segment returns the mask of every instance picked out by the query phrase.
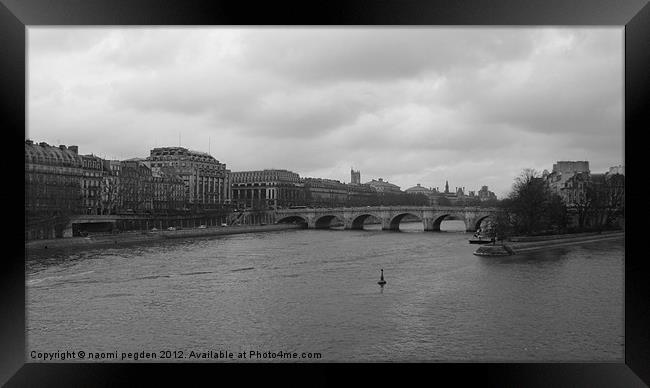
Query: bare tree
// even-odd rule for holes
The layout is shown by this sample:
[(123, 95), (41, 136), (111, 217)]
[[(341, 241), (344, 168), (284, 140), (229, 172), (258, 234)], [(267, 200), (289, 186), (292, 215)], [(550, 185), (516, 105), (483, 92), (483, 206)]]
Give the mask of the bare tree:
[(482, 231), (485, 235), (493, 240), (493, 245), (495, 245), (496, 241), (501, 241), (502, 246), (506, 238), (511, 236), (513, 229), (512, 215), (510, 211), (508, 200), (503, 200), (498, 206), (500, 211), (495, 215), (493, 219), (488, 221), (487, 227)]
[(514, 231), (525, 234), (534, 234), (542, 231), (564, 229), (567, 221), (566, 207), (561, 199), (557, 196), (552, 194), (545, 182), (534, 169), (525, 169), (515, 180), (512, 191), (509, 196), (509, 200), (505, 202), (507, 209), (511, 215), (511, 220)]
[(518, 230), (528, 234), (533, 233), (541, 229), (541, 220), (543, 217), (547, 195), (547, 190), (545, 185), (535, 170), (531, 169), (525, 169), (515, 180), (510, 198), (511, 200), (510, 204), (515, 218), (515, 225)]
[(624, 188), (625, 182), (624, 176), (619, 174), (615, 174), (607, 177), (601, 182), (596, 182), (589, 187), (588, 194), (591, 200), (594, 225), (600, 228), (612, 225), (616, 218), (624, 214), (624, 196), (625, 192)]
[(102, 181), (100, 190), (101, 194), (101, 198), (100, 203), (101, 213), (112, 214), (120, 204), (122, 192), (122, 188), (119, 181), (116, 177), (112, 177), (105, 177)]
[(595, 197), (594, 187), (592, 182), (588, 173), (579, 173), (571, 177), (567, 183), (569, 185), (563, 189), (567, 192), (567, 204), (575, 213), (577, 217), (578, 225), (580, 229), (584, 228), (592, 211), (593, 204)]

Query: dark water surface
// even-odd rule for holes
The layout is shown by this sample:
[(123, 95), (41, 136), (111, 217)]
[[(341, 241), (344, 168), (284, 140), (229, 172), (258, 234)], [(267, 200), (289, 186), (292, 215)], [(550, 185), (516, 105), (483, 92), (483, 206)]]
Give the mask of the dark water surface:
[[(471, 255), (477, 246), (468, 244), (469, 233), (422, 233), (419, 224), (405, 224), (401, 233), (376, 230), (352, 231), (293, 230), (168, 242), (157, 246), (126, 247), (29, 258), (26, 265), (27, 360), (31, 351), (140, 352), (183, 351), (185, 357), (191, 352), (320, 352), (322, 361), (622, 361), (624, 352), (623, 312), (624, 258), (623, 241), (586, 244), (504, 258), (488, 258)], [(382, 288), (376, 284), (382, 267), (388, 284)]]

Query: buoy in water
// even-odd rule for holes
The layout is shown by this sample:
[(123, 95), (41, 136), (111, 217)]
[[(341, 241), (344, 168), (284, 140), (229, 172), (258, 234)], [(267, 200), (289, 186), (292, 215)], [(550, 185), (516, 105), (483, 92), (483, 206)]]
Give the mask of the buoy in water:
[(381, 269), (381, 272), (380, 281), (377, 283), (382, 286), (386, 284), (387, 283), (384, 279), (383, 273), (383, 269)]

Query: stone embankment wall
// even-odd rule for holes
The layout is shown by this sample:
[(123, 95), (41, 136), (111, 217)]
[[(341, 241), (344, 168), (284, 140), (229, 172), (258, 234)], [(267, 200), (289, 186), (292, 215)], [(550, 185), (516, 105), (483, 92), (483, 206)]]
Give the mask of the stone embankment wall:
[(506, 256), (515, 254), (540, 250), (552, 249), (558, 247), (580, 244), (622, 239), (626, 235), (621, 231), (616, 232), (588, 233), (549, 236), (525, 237), (513, 239), (503, 245), (499, 244), (494, 245), (484, 245), (479, 247), (473, 254), (480, 256)]
[(201, 229), (185, 229), (173, 231), (166, 230), (154, 232), (126, 232), (115, 234), (96, 235), (88, 237), (76, 237), (41, 240), (26, 242), (25, 247), (27, 253), (47, 252), (58, 249), (90, 249), (94, 248), (143, 244), (155, 242), (159, 242), (171, 239), (175, 239), (218, 236), (235, 234), (276, 231), (302, 228), (302, 225), (284, 224), (277, 224), (273, 225), (241, 226), (218, 227)]
[(579, 236), (564, 235), (554, 239), (547, 239), (534, 241), (518, 242), (510, 244), (508, 245), (513, 248), (516, 253), (520, 253), (537, 250), (546, 249), (570, 245), (613, 240), (624, 238), (624, 232), (612, 232), (599, 234), (597, 233), (582, 234)]
[(591, 232), (568, 234), (555, 235), (541, 236), (515, 236), (508, 239), (508, 241), (515, 242), (532, 242), (553, 240), (569, 238), (574, 238), (592, 236), (596, 236), (600, 235), (604, 236), (612, 234), (622, 233), (622, 231), (604, 231), (600, 233), (596, 232)]

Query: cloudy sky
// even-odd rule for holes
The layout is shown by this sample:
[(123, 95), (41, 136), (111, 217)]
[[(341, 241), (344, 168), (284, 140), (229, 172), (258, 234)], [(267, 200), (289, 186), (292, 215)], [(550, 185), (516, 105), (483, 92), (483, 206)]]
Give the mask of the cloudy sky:
[(525, 168), (550, 169), (556, 160), (588, 160), (592, 171), (599, 172), (623, 162), (623, 28), (225, 28), (28, 28), (28, 123), (26, 137), (35, 141), (79, 146), (80, 153), (118, 159), (148, 156), (151, 147), (179, 146), (210, 153), (233, 171), (272, 168), (289, 169), (302, 175), (350, 181), (350, 167), (361, 170), (362, 183), (380, 177), (406, 189), (418, 183), (428, 187), (459, 186), (474, 191), (486, 184), (501, 197), (510, 190), (514, 178)]

